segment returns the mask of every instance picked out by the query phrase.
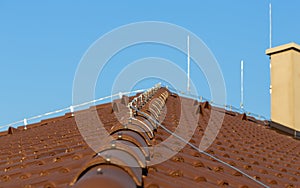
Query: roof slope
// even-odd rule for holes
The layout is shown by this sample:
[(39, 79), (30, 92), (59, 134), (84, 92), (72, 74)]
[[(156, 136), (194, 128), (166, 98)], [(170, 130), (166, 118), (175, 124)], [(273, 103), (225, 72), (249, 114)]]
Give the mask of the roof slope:
[[(85, 168), (86, 164), (94, 158), (96, 154), (87, 144), (82, 137), (76, 125), (75, 118), (70, 113), (64, 116), (45, 120), (39, 123), (15, 129), (11, 129), (0, 137), (0, 187), (69, 187), (80, 171)], [(226, 111), (222, 126), (216, 138), (212, 144), (206, 151), (210, 154), (239, 169), (267, 185), (273, 187), (300, 187), (300, 142), (287, 135), (278, 132), (266, 126), (264, 122), (233, 112)], [(143, 187), (150, 188), (183, 187), (217, 187), (221, 186), (236, 187), (260, 187), (260, 185), (236, 171), (210, 157), (200, 153), (187, 145), (170, 159), (152, 166), (147, 166), (148, 172), (143, 177)], [(161, 124), (174, 132), (180, 121), (188, 129), (189, 125), (196, 122), (197, 126), (189, 142), (195, 146), (199, 145), (209, 121), (211, 112), (224, 113), (219, 109), (211, 106), (207, 103), (198, 103), (191, 99), (183, 98), (171, 93), (166, 102), (165, 118)], [(96, 111), (107, 130), (110, 131), (119, 122), (114, 112), (116, 107), (109, 102), (84, 111)], [(159, 144), (171, 136), (162, 127), (158, 127), (153, 140), (154, 144)], [(151, 157), (163, 155), (159, 150), (151, 152)], [(192, 114), (192, 119), (183, 118), (188, 114)], [(123, 109), (119, 104), (118, 110)], [(114, 102), (120, 104), (120, 100)]]

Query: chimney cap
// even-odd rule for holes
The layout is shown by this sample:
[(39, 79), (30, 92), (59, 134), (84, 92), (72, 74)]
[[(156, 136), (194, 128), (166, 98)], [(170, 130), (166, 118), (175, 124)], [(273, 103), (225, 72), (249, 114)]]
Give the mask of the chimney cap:
[(297, 51), (300, 52), (300, 45), (297, 44), (293, 42), (279, 46), (267, 49), (266, 51), (266, 55), (272, 56), (271, 55), (285, 51), (290, 50), (292, 49)]

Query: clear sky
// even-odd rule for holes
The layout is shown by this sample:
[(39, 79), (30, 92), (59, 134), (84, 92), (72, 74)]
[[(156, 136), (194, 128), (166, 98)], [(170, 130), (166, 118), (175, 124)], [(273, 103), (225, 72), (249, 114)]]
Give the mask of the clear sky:
[[(70, 1), (26, 1), (0, 0), (0, 7), (0, 118), (1, 125), (50, 111), (66, 107), (72, 105), (72, 86), (75, 73), (81, 58), (90, 45), (101, 36), (117, 27), (131, 23), (143, 21), (160, 21), (172, 23), (186, 28), (202, 39), (214, 54), (222, 70), (226, 85), (227, 93), (227, 103), (239, 107), (240, 99), (240, 60), (244, 60), (245, 76), (244, 80), (245, 86), (244, 105), (246, 110), (269, 117), (270, 110), (269, 81), (269, 58), (264, 54), (269, 45), (269, 18), (268, 13), (269, 0), (256, 0), (203, 1), (198, 0), (190, 1), (155, 1)], [(300, 0), (273, 0), (273, 46), (293, 42), (300, 43), (300, 31), (299, 16)], [(119, 61), (127, 62), (144, 57), (157, 56), (177, 62), (180, 67), (186, 70), (186, 57), (169, 49), (154, 45), (148, 45), (130, 48), (122, 54), (118, 54), (112, 61), (111, 65)], [(210, 99), (210, 94), (203, 76), (192, 70), (191, 79), (199, 81), (199, 94)], [(114, 77), (121, 69), (114, 66), (107, 66), (108, 72), (105, 76), (106, 85), (99, 90), (103, 91), (113, 83)], [(100, 97), (106, 94), (97, 90), (96, 96)]]

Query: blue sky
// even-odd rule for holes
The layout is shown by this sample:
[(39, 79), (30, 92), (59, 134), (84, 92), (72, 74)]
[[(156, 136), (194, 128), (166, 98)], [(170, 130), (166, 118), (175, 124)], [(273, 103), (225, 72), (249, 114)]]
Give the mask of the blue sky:
[[(0, 21), (1, 25), (0, 34), (0, 125), (69, 106), (72, 102), (72, 86), (75, 73), (81, 58), (90, 45), (100, 37), (111, 30), (126, 24), (143, 21), (160, 21), (172, 23), (188, 29), (202, 39), (214, 54), (222, 70), (226, 85), (227, 93), (227, 103), (239, 107), (240, 99), (240, 60), (244, 59), (245, 75), (244, 81), (245, 85), (244, 105), (246, 110), (269, 117), (270, 110), (269, 81), (269, 58), (264, 54), (269, 45), (269, 33), (268, 0), (226, 1), (145, 1), (91, 1), (87, 3), (83, 1), (24, 1), (2, 0), (0, 4)], [(273, 0), (272, 4), (273, 8), (273, 47), (293, 41), (300, 44), (300, 36), (299, 13), (300, 1), (295, 0), (279, 1)], [(104, 78), (105, 85), (96, 90), (96, 97), (104, 96), (106, 91), (113, 82), (114, 77), (121, 68), (114, 68), (115, 62), (123, 61), (122, 67), (128, 62), (144, 57), (157, 56), (177, 62), (180, 67), (186, 69), (186, 57), (167, 48), (154, 45), (146, 45), (129, 48), (123, 53), (117, 55), (107, 67), (108, 71)], [(197, 73), (196, 68), (192, 66), (191, 79), (199, 81), (200, 94), (208, 98), (210, 94), (203, 76)], [(145, 82), (140, 86), (146, 86), (151, 82)], [(111, 70), (115, 74), (110, 74)]]

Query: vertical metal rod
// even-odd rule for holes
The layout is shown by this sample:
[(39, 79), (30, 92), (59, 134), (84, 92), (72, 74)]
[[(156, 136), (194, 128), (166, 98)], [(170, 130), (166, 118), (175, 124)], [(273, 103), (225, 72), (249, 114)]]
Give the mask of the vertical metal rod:
[(270, 21), (269, 25), (270, 23), (269, 28), (269, 48), (272, 48), (272, 6), (270, 2), (269, 4), (269, 23)]
[(28, 123), (26, 117), (23, 121), (25, 127), (26, 126), (27, 126)]
[(190, 93), (190, 56), (189, 41), (189, 34), (187, 37), (187, 92)]
[(244, 63), (242, 59), (241, 64), (241, 103), (240, 106), (242, 110), (244, 107)]
[(70, 111), (72, 114), (73, 117), (74, 110), (74, 106), (70, 106)]

